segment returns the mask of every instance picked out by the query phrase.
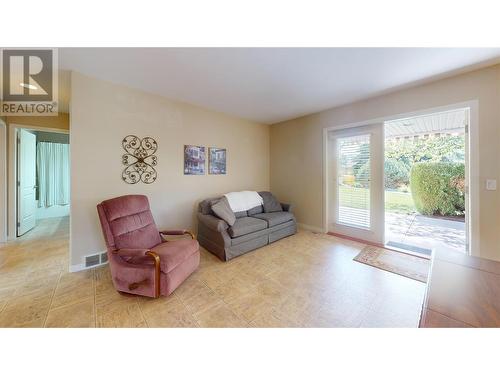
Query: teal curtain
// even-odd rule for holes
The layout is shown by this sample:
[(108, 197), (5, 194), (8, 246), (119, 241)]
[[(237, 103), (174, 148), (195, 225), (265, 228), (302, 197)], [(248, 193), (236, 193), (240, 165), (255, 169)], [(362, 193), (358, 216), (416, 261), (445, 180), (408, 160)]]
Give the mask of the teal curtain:
[(37, 146), (37, 159), (38, 189), (39, 207), (50, 207), (56, 205), (67, 205), (70, 203), (69, 190), (69, 144), (45, 142), (39, 142)]

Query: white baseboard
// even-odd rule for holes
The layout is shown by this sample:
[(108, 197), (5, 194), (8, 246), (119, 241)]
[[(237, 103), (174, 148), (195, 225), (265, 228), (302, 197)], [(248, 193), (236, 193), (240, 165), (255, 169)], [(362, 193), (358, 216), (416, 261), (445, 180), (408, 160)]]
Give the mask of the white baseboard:
[(54, 218), (61, 217), (65, 217), (70, 215), (70, 206), (68, 205), (56, 205), (48, 207), (38, 207), (38, 203), (37, 205), (36, 214), (36, 218), (39, 219)]
[(300, 229), (309, 231), (321, 233), (325, 233), (324, 229), (319, 227), (309, 225), (301, 223), (297, 223), (297, 224)]
[(75, 265), (70, 265), (69, 270), (70, 273), (77, 272), (84, 270), (85, 268), (84, 264), (79, 264)]

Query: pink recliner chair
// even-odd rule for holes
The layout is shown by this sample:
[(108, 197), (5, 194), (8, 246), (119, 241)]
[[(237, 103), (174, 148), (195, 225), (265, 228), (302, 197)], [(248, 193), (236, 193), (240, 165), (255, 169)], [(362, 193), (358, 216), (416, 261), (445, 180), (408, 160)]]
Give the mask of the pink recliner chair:
[[(147, 197), (142, 195), (128, 195), (104, 201), (97, 206), (99, 216), (108, 252), (109, 264), (115, 288), (119, 291), (157, 298), (161, 295), (168, 296), (188, 277), (197, 269), (200, 260), (199, 245), (190, 231), (186, 230), (174, 230), (158, 231), (152, 215)], [(193, 239), (181, 239), (170, 241), (161, 236), (190, 234)]]

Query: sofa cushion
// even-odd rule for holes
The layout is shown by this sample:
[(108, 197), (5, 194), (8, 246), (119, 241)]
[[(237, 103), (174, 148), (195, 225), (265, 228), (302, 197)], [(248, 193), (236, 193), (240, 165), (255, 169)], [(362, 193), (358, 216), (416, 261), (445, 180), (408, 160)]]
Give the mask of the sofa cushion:
[(211, 207), (215, 215), (226, 222), (230, 225), (233, 225), (236, 219), (236, 217), (231, 208), (226, 198), (224, 197), (214, 204)]
[(293, 213), (292, 215), (291, 213), (284, 211), (280, 212), (276, 212), (266, 213), (257, 214), (253, 216), (252, 217), (264, 220), (268, 223), (269, 227), (272, 227), (280, 224), (294, 219)]
[(238, 237), (243, 235), (261, 230), (266, 228), (269, 226), (265, 220), (261, 220), (257, 218), (251, 217), (244, 217), (236, 219), (236, 220), (233, 226), (232, 226), (227, 230), (232, 238)]
[(198, 216), (199, 223), (204, 225), (205, 226), (209, 229), (214, 231), (221, 232), (228, 230), (228, 226), (227, 222), (212, 215), (205, 215), (200, 212), (199, 212), (197, 216)]
[(240, 212), (236, 212), (234, 213), (236, 218), (241, 218), (249, 216), (247, 215), (247, 211), (238, 211)]
[(268, 228), (264, 228), (266, 229), (257, 230), (259, 231), (249, 233), (238, 237), (230, 238), (230, 246), (232, 246), (236, 245), (262, 237), (267, 237), (269, 233), (270, 229)]
[(252, 216), (256, 214), (258, 214), (264, 212), (263, 210), (263, 206), (261, 205), (254, 207), (247, 211), (248, 216)]
[(279, 212), (283, 211), (281, 204), (279, 202), (273, 194), (269, 192), (259, 192), (263, 199), (263, 208), (265, 213), (275, 212)]
[(217, 203), (221, 198), (222, 197), (212, 197), (214, 198), (210, 198), (202, 200), (199, 204), (199, 212), (206, 215), (213, 214), (213, 212), (211, 208), (211, 206)]

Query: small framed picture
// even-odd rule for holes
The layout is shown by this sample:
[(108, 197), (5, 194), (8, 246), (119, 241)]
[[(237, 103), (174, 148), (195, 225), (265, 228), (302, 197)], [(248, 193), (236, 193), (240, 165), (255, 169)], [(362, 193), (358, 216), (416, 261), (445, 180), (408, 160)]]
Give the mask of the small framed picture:
[(222, 175), (226, 175), (226, 149), (221, 148), (209, 147), (209, 174)]
[(200, 146), (184, 145), (184, 175), (205, 175), (205, 146)]

